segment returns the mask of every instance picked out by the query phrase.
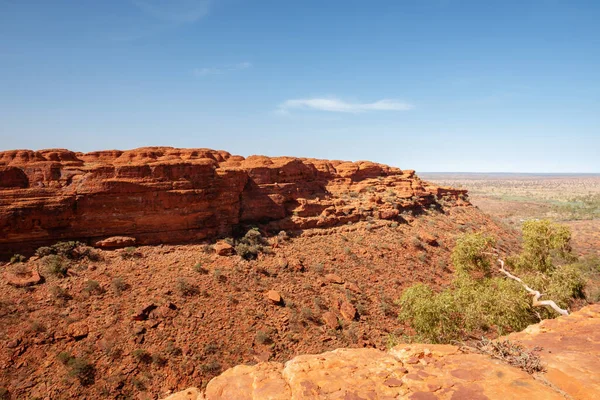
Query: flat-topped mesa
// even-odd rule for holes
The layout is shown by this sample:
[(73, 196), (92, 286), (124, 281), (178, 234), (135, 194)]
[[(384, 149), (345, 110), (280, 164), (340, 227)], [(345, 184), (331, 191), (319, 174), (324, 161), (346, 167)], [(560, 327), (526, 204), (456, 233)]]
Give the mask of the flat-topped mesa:
[(141, 244), (178, 243), (231, 235), (236, 227), (246, 224), (257, 224), (271, 231), (331, 227), (370, 218), (400, 220), (402, 211), (427, 207), (469, 205), (463, 198), (467, 191), (438, 187), (422, 181), (411, 171), (365, 161), (349, 162), (286, 157), (251, 156), (247, 158), (209, 149), (182, 149), (167, 147), (149, 147), (126, 151), (115, 150), (78, 153), (63, 149), (0, 151), (0, 226), (3, 234), (0, 238), (0, 253), (8, 254), (60, 240), (80, 240), (92, 242), (112, 236), (132, 236)]

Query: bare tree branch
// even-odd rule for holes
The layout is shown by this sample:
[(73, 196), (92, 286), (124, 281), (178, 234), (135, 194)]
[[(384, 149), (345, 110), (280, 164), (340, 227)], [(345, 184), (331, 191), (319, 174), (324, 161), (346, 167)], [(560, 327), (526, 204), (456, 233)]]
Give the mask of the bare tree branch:
[[(531, 288), (522, 281), (522, 279), (512, 274), (505, 269), (505, 263), (501, 258), (497, 258), (498, 263), (500, 264), (500, 268), (497, 270), (509, 278), (514, 280), (520, 283), (531, 296), (533, 296), (532, 303), (533, 307), (548, 306), (553, 309), (558, 313), (562, 315), (569, 315), (569, 312), (565, 309), (561, 309), (554, 301), (550, 300), (538, 300), (542, 295), (540, 292)], [(498, 257), (498, 254), (492, 253), (485, 253), (493, 256)]]

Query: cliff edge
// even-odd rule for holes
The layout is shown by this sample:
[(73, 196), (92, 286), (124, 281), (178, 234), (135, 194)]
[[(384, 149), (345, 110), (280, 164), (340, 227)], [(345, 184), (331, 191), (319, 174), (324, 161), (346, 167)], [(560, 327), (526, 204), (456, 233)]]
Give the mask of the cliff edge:
[[(61, 240), (80, 240), (93, 244), (111, 236), (132, 236), (138, 244), (180, 243), (230, 235), (242, 224), (260, 225), (267, 230), (277, 231), (337, 226), (369, 218), (395, 220), (403, 210), (430, 206), (442, 199), (454, 205), (467, 203), (459, 199), (466, 191), (441, 188), (422, 181), (411, 170), (404, 170), (370, 162), (345, 162), (286, 157), (253, 156), (246, 158), (208, 149), (181, 149), (166, 147), (154, 147), (123, 151), (118, 150), (77, 153), (62, 149), (40, 150), (17, 150), (0, 152), (0, 228), (4, 234), (0, 238), (0, 253), (11, 254)], [(372, 194), (366, 204), (355, 197), (367, 191)]]
[(568, 316), (542, 322), (505, 338), (522, 343), (527, 350), (537, 349), (546, 372), (532, 375), (491, 357), (450, 345), (400, 344), (387, 352), (374, 349), (340, 349), (317, 355), (298, 356), (284, 364), (275, 362), (260, 363), (254, 366), (242, 365), (231, 368), (209, 382), (205, 392), (193, 388), (168, 396), (169, 400), (206, 400), (229, 399), (243, 400), (274, 399), (428, 399), (596, 399), (600, 390), (600, 304), (594, 304)]

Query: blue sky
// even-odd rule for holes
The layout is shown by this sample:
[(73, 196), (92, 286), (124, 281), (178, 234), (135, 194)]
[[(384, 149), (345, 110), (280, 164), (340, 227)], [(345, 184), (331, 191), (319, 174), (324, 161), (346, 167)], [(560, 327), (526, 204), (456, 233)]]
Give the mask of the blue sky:
[(166, 0), (0, 0), (0, 150), (19, 148), (38, 149), (60, 147), (81, 151), (161, 145), (223, 149), (235, 154), (287, 155), (350, 160), (372, 160), (419, 171), (594, 172), (600, 170), (600, 1), (557, 0), (515, 1), (456, 0), (372, 1), (340, 0)]

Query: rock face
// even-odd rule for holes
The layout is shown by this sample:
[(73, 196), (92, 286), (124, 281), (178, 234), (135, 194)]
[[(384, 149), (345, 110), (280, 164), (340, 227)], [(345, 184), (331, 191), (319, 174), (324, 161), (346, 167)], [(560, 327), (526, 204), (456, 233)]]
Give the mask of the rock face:
[[(155, 147), (124, 151), (100, 151), (83, 154), (61, 149), (36, 151), (20, 150), (0, 152), (0, 228), (3, 234), (0, 238), (0, 253), (9, 254), (61, 240), (82, 240), (93, 243), (115, 236), (126, 236), (134, 239), (137, 244), (177, 243), (229, 235), (241, 224), (260, 224), (264, 229), (276, 231), (336, 226), (369, 218), (398, 219), (401, 211), (429, 206), (437, 201), (453, 206), (467, 203), (459, 199), (466, 191), (442, 188), (423, 182), (410, 171), (368, 162), (349, 162), (279, 157), (250, 156), (246, 159), (223, 151)], [(357, 193), (371, 193), (368, 202), (357, 201)]]
[(519, 341), (529, 349), (542, 346), (541, 358), (548, 372), (535, 376), (485, 355), (464, 352), (456, 346), (444, 345), (404, 344), (385, 352), (374, 349), (340, 349), (318, 355), (299, 356), (285, 363), (265, 362), (252, 366), (242, 365), (232, 368), (210, 381), (204, 393), (198, 393), (194, 399), (216, 400), (221, 399), (251, 400), (260, 399), (400, 399), (564, 399), (566, 395), (573, 399), (595, 399), (600, 391), (600, 306), (596, 304), (585, 308), (570, 316), (542, 322), (507, 338)]

